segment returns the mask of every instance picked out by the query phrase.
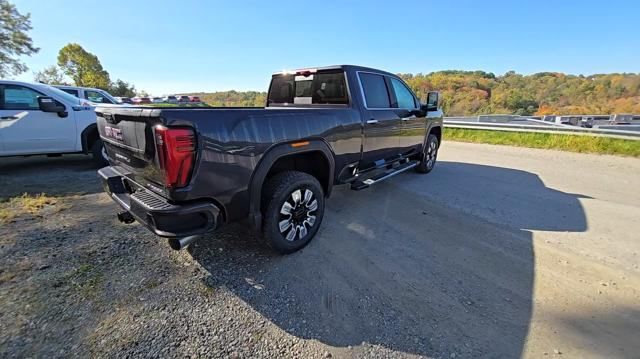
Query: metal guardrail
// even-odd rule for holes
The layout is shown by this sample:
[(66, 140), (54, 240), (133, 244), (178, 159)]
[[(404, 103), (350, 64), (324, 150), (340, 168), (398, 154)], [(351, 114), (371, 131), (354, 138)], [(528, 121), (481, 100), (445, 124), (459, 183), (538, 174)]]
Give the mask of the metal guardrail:
[(550, 133), (594, 136), (635, 140), (640, 140), (640, 131), (634, 131), (613, 129), (585, 128), (581, 127), (564, 125), (560, 126), (535, 125), (527, 124), (505, 123), (495, 123), (479, 122), (449, 119), (445, 118), (444, 123), (445, 127), (451, 128), (476, 129), (515, 132), (527, 132)]

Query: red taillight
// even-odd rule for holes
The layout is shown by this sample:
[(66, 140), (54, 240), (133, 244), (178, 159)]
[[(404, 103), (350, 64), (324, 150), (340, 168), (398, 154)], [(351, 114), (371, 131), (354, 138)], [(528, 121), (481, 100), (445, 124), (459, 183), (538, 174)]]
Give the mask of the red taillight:
[(183, 187), (188, 184), (195, 160), (195, 153), (196, 143), (194, 130), (185, 128), (169, 128), (162, 126), (155, 126), (155, 133), (156, 147), (160, 168), (165, 172), (165, 185), (169, 188)]

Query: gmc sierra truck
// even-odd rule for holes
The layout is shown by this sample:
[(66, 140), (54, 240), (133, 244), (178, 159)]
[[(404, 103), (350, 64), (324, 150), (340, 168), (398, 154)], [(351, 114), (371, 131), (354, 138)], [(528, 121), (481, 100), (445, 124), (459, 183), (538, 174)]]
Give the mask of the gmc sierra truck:
[(248, 219), (269, 246), (280, 253), (288, 253), (301, 249), (313, 238), (322, 222), (325, 205), (334, 185), (347, 184), (354, 190), (360, 190), (412, 168), (421, 173), (428, 173), (434, 168), (442, 135), (442, 113), (438, 107), (438, 92), (430, 92), (424, 105), (397, 75), (374, 69), (349, 65), (341, 65), (273, 74), (265, 108), (169, 108), (100, 106), (96, 108), (98, 129), (111, 165), (98, 170), (105, 190), (122, 209), (117, 218), (124, 223), (140, 222), (157, 235), (168, 238), (171, 248), (181, 249), (203, 235), (227, 223)]

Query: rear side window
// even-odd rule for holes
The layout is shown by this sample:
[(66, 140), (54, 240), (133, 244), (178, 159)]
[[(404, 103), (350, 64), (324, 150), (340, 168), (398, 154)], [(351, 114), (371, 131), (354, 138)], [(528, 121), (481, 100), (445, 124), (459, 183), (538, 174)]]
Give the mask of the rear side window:
[(4, 85), (4, 100), (2, 104), (2, 108), (8, 110), (39, 110), (39, 107), (37, 99), (40, 96), (44, 96), (40, 93), (27, 87), (16, 85)]
[(272, 78), (268, 101), (270, 105), (345, 105), (349, 103), (347, 88), (343, 70), (337, 71), (326, 71), (294, 75), (277, 75)]
[(393, 87), (397, 102), (397, 107), (403, 109), (412, 109), (416, 108), (416, 105), (414, 97), (409, 89), (399, 80), (394, 78), (390, 78)]
[(74, 96), (79, 97), (79, 94), (78, 90), (70, 89), (64, 89), (65, 88), (61, 89), (61, 90)]
[(367, 108), (391, 108), (390, 104), (389, 93), (383, 76), (369, 73), (360, 73), (359, 76), (365, 98)]

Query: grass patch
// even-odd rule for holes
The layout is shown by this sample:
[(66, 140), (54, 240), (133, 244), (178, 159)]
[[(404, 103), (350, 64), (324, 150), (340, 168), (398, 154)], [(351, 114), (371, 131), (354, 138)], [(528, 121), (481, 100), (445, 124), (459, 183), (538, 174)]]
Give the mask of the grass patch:
[(493, 144), (545, 149), (551, 149), (582, 153), (589, 153), (619, 155), (634, 157), (640, 157), (640, 140), (628, 140), (595, 136), (555, 134), (549, 133), (496, 131), (484, 130), (449, 128), (445, 128), (444, 139), (454, 141)]
[(36, 214), (43, 208), (48, 205), (56, 205), (57, 201), (55, 197), (49, 196), (43, 193), (34, 196), (24, 193), (23, 195), (11, 198), (0, 203), (0, 223), (10, 222), (15, 217), (25, 214)]
[(90, 264), (85, 263), (67, 273), (53, 286), (58, 287), (68, 285), (75, 290), (85, 299), (89, 299), (96, 300), (100, 295), (104, 279), (104, 275), (99, 268), (97, 268)]
[(159, 280), (155, 278), (151, 278), (144, 284), (145, 288), (150, 289), (152, 289), (158, 287), (158, 286), (163, 283)]
[(180, 104), (162, 103), (157, 103), (145, 104), (145, 106), (158, 107), (212, 107), (207, 104), (202, 102), (200, 103), (184, 103)]

